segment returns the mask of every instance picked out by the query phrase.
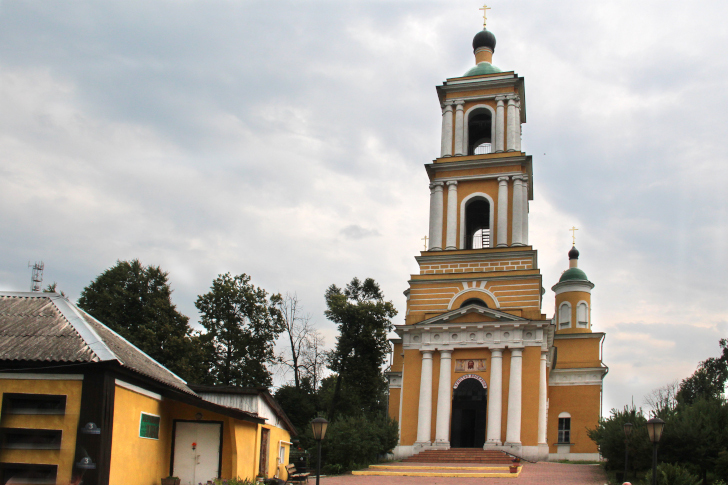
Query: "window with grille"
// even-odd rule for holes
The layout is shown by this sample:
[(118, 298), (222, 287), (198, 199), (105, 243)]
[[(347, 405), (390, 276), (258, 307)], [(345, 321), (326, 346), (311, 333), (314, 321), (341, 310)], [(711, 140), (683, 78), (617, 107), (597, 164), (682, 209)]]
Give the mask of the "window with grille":
[(558, 443), (570, 443), (570, 417), (558, 418)]

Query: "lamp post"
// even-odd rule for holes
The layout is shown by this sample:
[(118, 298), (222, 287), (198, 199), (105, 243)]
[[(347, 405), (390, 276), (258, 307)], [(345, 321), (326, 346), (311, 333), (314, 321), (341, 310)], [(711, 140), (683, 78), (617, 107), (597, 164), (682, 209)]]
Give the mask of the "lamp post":
[(661, 438), (665, 424), (663, 420), (655, 417), (647, 421), (647, 428), (650, 441), (653, 443), (653, 455), (652, 478), (652, 485), (656, 485), (657, 481), (656, 482), (657, 451), (658, 443)]
[(321, 460), (321, 443), (325, 436), (328, 424), (327, 420), (321, 417), (317, 417), (311, 422), (313, 433), (314, 438), (317, 442), (317, 466), (316, 485), (319, 485), (320, 476)]
[(625, 463), (624, 476), (623, 478), (625, 482), (627, 478), (628, 468), (628, 441), (633, 427), (632, 423), (624, 423), (623, 428), (625, 436)]

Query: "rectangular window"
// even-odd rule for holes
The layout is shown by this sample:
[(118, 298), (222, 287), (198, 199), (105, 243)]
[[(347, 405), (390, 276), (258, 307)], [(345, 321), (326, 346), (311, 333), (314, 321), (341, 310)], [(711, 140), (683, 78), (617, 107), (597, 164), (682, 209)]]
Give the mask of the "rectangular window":
[(570, 443), (570, 418), (559, 418), (558, 423), (558, 443)]
[(45, 450), (57, 450), (61, 448), (62, 430), (17, 428), (2, 428), (0, 432), (2, 436), (2, 443), (3, 449)]
[(47, 415), (61, 415), (65, 414), (66, 402), (66, 395), (60, 395), (28, 394), (18, 393), (6, 393), (3, 395), (2, 414), (24, 414)]
[(0, 484), (4, 485), (10, 483), (14, 484), (16, 483), (40, 485), (56, 485), (57, 465), (51, 465), (29, 464), (7, 463), (2, 463), (0, 466)]
[(140, 419), (140, 428), (139, 435), (141, 438), (154, 439), (156, 440), (159, 439), (160, 417), (155, 415), (149, 414), (142, 412)]

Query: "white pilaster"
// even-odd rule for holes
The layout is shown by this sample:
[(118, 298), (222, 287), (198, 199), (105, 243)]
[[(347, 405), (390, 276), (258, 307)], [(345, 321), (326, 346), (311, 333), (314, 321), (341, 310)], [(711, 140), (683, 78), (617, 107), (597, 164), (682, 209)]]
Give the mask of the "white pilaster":
[(528, 220), (529, 214), (529, 208), (528, 201), (529, 187), (528, 176), (523, 174), (523, 186), (522, 190), (523, 198), (523, 203), (522, 210), (523, 208), (522, 231), (522, 241), (524, 245), (529, 245), (529, 236), (528, 238), (529, 230)]
[(446, 245), (446, 250), (453, 250), (457, 249), (456, 244), (457, 216), (458, 203), (457, 202), (457, 181), (447, 181), (448, 193), (447, 218)]
[(521, 446), (521, 411), (522, 389), (522, 349), (511, 349), (511, 357), (509, 387), (508, 400), (508, 408), (506, 438), (506, 446)]
[(522, 192), (523, 186), (521, 175), (515, 175), (513, 178), (513, 200), (512, 215), (511, 246), (522, 246), (523, 244), (522, 236), (523, 224), (523, 196)]
[(509, 95), (508, 99), (507, 112), (507, 130), (506, 151), (515, 151), (516, 127), (516, 102), (515, 97)]
[(458, 100), (454, 102), (456, 106), (455, 121), (455, 156), (465, 155), (464, 148), (464, 114), (463, 110), (464, 106), (464, 101)]
[(429, 251), (438, 251), (442, 250), (443, 209), (443, 182), (436, 182), (429, 185), (431, 191), (430, 200), (429, 243)]
[(501, 440), (502, 402), (502, 350), (498, 349), (491, 349), (491, 380), (488, 398), (487, 437), (485, 447), (501, 446)]
[(539, 396), (538, 421), (538, 445), (547, 444), (547, 352), (542, 352), (540, 358)]
[(453, 130), (453, 117), (452, 102), (444, 102), (442, 114), (442, 129), (441, 152), (441, 157), (447, 157), (452, 156)]
[(440, 350), (440, 367), (436, 422), (435, 443), (439, 448), (444, 447), (449, 448), (449, 433), (451, 410), (451, 374), (452, 370), (451, 363), (451, 351)]
[(508, 176), (503, 176), (498, 178), (499, 185), (498, 198), (498, 208), (496, 234), (497, 234), (497, 247), (506, 247), (508, 244)]
[(432, 351), (422, 351), (422, 359), (420, 388), (418, 417), (417, 440), (416, 444), (421, 445), (429, 445), (431, 441), (432, 396)]
[(504, 152), (505, 123), (505, 107), (504, 102), (506, 98), (504, 96), (495, 97), (497, 102), (496, 113), (495, 140), (495, 152)]
[(521, 151), (521, 115), (520, 110), (521, 106), (520, 97), (516, 97), (515, 112), (515, 121), (514, 125), (515, 134), (514, 147), (515, 151)]

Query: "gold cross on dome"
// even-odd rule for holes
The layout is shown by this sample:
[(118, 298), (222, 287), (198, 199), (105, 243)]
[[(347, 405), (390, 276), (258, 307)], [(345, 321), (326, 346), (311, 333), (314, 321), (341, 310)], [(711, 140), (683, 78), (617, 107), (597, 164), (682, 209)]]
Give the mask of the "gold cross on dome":
[(483, 11), (483, 26), (485, 30), (487, 18), (487, 10), (491, 8), (484, 4), (482, 8), (478, 9)]
[(575, 231), (579, 230), (574, 226), (573, 225), (571, 229), (569, 229), (572, 233), (572, 245), (575, 246)]
[(427, 251), (427, 244), (428, 236), (425, 236), (421, 239), (424, 240), (424, 250)]

